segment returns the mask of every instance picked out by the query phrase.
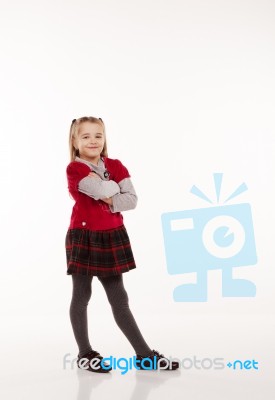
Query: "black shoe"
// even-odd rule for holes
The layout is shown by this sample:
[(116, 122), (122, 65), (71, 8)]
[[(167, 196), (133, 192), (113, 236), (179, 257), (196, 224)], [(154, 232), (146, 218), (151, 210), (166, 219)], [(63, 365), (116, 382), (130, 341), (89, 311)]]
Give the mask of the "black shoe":
[(78, 355), (77, 362), (78, 368), (93, 372), (104, 373), (106, 373), (113, 369), (112, 368), (109, 364), (108, 364), (104, 362), (103, 365), (105, 368), (102, 367), (101, 359), (102, 361), (103, 357), (97, 352), (98, 351), (92, 350), (91, 351), (84, 355), (80, 357)]
[[(153, 349), (151, 354), (147, 356), (136, 355), (137, 367), (142, 370), (155, 370), (159, 368), (157, 367), (162, 367), (159, 369), (168, 370), (175, 370), (179, 368), (179, 362), (175, 361), (171, 361), (162, 354), (155, 350), (154, 351)], [(143, 362), (141, 361), (144, 360)]]

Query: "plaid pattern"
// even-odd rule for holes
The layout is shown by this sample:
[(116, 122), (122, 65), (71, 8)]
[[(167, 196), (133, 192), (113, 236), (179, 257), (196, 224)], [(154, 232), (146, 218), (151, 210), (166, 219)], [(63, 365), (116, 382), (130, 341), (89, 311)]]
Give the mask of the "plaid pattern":
[(74, 273), (79, 273), (83, 275), (109, 276), (121, 274), (137, 267), (136, 266), (132, 251), (130, 241), (125, 226), (123, 225), (119, 227), (107, 230), (93, 231), (85, 229), (68, 229), (65, 241), (67, 264), (67, 275)]

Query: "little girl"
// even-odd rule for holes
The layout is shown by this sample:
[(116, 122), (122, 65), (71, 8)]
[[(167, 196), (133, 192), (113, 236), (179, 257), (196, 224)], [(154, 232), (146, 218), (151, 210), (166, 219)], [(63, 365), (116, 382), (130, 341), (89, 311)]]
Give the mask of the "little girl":
[[(78, 367), (87, 369), (94, 372), (109, 372), (112, 367), (104, 363), (94, 367), (94, 361), (100, 361), (104, 358), (90, 344), (88, 334), (87, 307), (91, 297), (93, 276), (97, 276), (104, 288), (116, 322), (136, 352), (136, 360), (141, 364), (140, 369), (152, 364), (152, 360), (157, 360), (158, 364), (164, 368), (167, 363), (167, 359), (157, 351), (150, 348), (144, 339), (139, 329), (129, 306), (127, 293), (124, 287), (122, 274), (136, 268), (129, 238), (123, 222), (122, 211), (134, 209), (137, 203), (137, 196), (127, 169), (119, 160), (108, 158), (105, 128), (102, 118), (83, 117), (73, 120), (70, 128), (69, 145), (71, 161), (66, 169), (69, 192), (75, 201), (65, 241), (67, 262), (67, 275), (71, 275), (73, 287), (70, 309), (70, 318), (74, 334), (79, 350), (77, 361)], [(169, 369), (177, 369), (180, 365), (176, 362), (170, 362)]]

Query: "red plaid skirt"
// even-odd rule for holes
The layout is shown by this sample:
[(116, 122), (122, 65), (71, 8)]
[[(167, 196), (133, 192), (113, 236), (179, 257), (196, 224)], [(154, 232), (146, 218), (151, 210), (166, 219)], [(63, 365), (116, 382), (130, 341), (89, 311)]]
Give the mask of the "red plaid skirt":
[(67, 275), (78, 273), (84, 275), (109, 276), (121, 274), (137, 267), (136, 266), (132, 251), (130, 241), (125, 226), (121, 226), (110, 230), (93, 231), (85, 229), (68, 229), (65, 241), (67, 264)]

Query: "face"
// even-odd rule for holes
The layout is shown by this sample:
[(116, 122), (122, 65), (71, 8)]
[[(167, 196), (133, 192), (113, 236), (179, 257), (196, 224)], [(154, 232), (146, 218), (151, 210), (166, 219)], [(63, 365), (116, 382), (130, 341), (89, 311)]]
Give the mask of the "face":
[(87, 121), (80, 124), (77, 137), (73, 140), (73, 144), (75, 148), (79, 150), (79, 154), (80, 158), (84, 159), (97, 165), (99, 158), (104, 146), (104, 141), (105, 141), (104, 137), (103, 128), (101, 125)]

